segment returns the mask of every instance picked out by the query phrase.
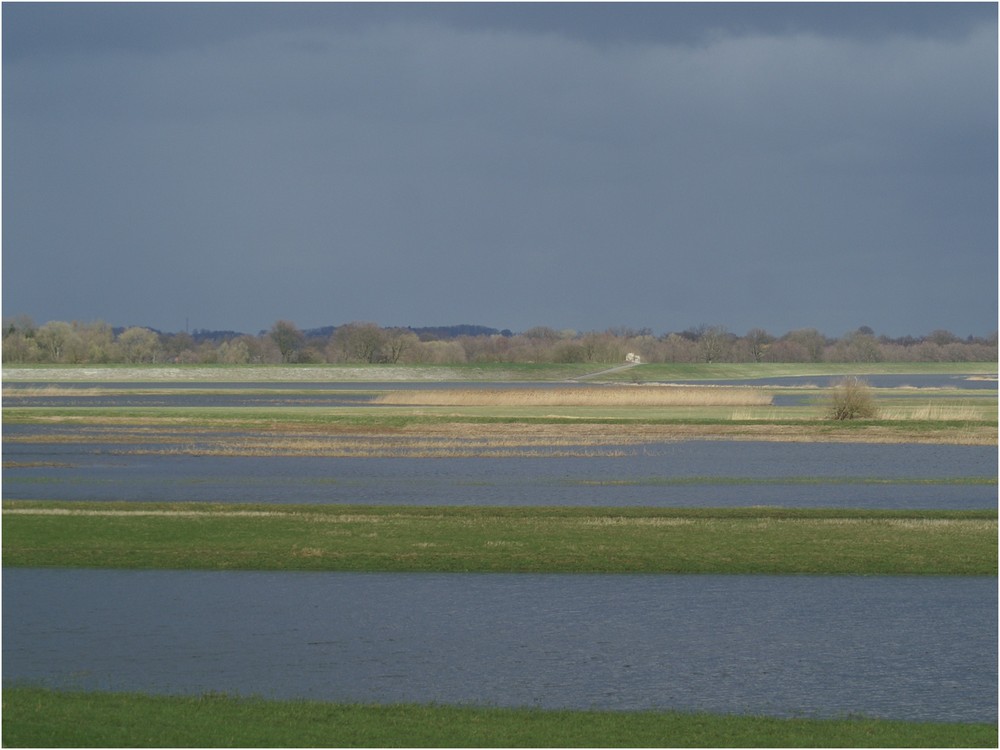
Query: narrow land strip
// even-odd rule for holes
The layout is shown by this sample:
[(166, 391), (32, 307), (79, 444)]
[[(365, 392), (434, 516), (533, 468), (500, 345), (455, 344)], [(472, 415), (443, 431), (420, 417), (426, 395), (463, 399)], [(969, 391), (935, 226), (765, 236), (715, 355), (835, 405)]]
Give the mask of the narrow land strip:
[(877, 420), (833, 421), (784, 419), (777, 420), (685, 417), (662, 418), (654, 414), (619, 415), (555, 415), (536, 410), (537, 414), (486, 415), (370, 413), (357, 409), (352, 412), (286, 409), (270, 411), (158, 409), (3, 409), (5, 424), (43, 427), (46, 432), (4, 435), (10, 443), (136, 444), (136, 450), (223, 455), (407, 456), (412, 457), (466, 456), (493, 456), (544, 450), (580, 453), (588, 448), (611, 449), (685, 441), (760, 441), (773, 442), (997, 445), (997, 421), (970, 420)]
[(3, 502), (4, 566), (128, 568), (431, 572), (803, 574), (824, 575), (997, 575), (997, 511), (884, 511), (759, 508), (713, 509), (369, 506), (98, 503)]

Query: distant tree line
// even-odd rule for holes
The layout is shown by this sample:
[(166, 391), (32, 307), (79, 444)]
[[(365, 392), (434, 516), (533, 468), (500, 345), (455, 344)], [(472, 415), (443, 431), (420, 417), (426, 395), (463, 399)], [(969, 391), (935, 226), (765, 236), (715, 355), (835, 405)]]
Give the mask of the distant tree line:
[(998, 360), (997, 336), (961, 338), (946, 330), (936, 330), (925, 336), (894, 338), (878, 335), (867, 325), (833, 339), (810, 327), (776, 335), (756, 327), (740, 337), (721, 326), (699, 326), (655, 336), (650, 329), (613, 328), (600, 332), (581, 333), (539, 326), (519, 333), (472, 325), (426, 328), (382, 327), (370, 321), (303, 330), (290, 321), (280, 319), (268, 330), (252, 335), (231, 331), (206, 331), (166, 333), (143, 327), (115, 328), (103, 322), (51, 321), (39, 326), (25, 316), (3, 320), (2, 360), (6, 363), (55, 363), (76, 364), (123, 363), (231, 364), (312, 363), (453, 364), (466, 363), (619, 363), (631, 352), (649, 363), (835, 362), (928, 361), (981, 362)]

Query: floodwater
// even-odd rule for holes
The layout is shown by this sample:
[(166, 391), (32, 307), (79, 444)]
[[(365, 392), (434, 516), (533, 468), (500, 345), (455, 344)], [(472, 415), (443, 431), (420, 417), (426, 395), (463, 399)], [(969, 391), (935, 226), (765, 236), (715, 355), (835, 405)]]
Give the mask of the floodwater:
[[(138, 445), (70, 444), (6, 441), (4, 447), (3, 492), (6, 499), (316, 503), (407, 505), (551, 505), (679, 507), (684, 506), (753, 506), (976, 509), (996, 507), (998, 458), (995, 446), (844, 444), (695, 441), (621, 447), (623, 456), (564, 457), (444, 458), (223, 457), (191, 455), (128, 455)], [(4, 435), (44, 434), (41, 427), (4, 426)], [(961, 483), (964, 478), (978, 478), (980, 483)]]
[[(469, 458), (395, 458), (223, 457), (206, 455), (195, 433), (185, 445), (88, 442), (82, 429), (76, 442), (44, 442), (51, 429), (38, 425), (4, 425), (4, 498), (12, 499), (460, 505), (709, 506), (770, 505), (774, 506), (967, 509), (996, 507), (997, 451), (990, 446), (831, 444), (699, 441), (631, 446), (577, 447), (581, 457), (557, 457), (538, 447), (539, 457)], [(387, 389), (565, 387), (567, 383), (357, 383), (197, 383), (197, 394), (188, 383), (65, 383), (75, 389), (112, 387), (123, 392), (106, 396), (5, 396), (6, 406), (283, 406), (368, 404), (374, 391)], [(961, 387), (973, 394), (995, 394), (996, 381), (969, 380), (966, 376), (873, 376), (876, 386)], [(768, 379), (767, 385), (811, 384), (816, 378)], [(173, 455), (135, 455), (143, 449), (183, 451)], [(6, 388), (9, 393), (46, 384), (23, 383)], [(164, 392), (155, 396), (130, 392), (152, 387)], [(571, 384), (584, 389), (604, 386)]]
[(853, 714), (908, 720), (987, 722), (997, 720), (997, 591), (996, 578), (622, 575), (386, 574), (138, 571), (4, 569), (3, 679), (65, 687), (191, 694), (215, 691), (271, 697), (384, 703), (407, 702), (558, 708), (661, 709), (783, 716), (838, 716)]
[[(406, 702), (563, 708), (660, 709), (783, 716), (865, 715), (896, 719), (969, 722), (997, 720), (997, 578), (755, 576), (383, 574), (14, 569), (3, 569), (3, 682), (25, 681), (60, 687), (196, 694), (207, 691), (376, 703)], [(617, 457), (396, 458), (220, 457), (190, 454), (135, 455), (136, 444), (44, 442), (44, 426), (4, 425), (3, 497), (9, 499), (401, 504), (410, 505), (752, 506), (972, 509), (997, 507), (997, 450), (991, 446), (893, 445), (695, 441), (620, 447)], [(383, 384), (286, 384), (293, 393), (111, 397), (113, 405), (341, 405), (366, 402)], [(58, 397), (51, 404), (98, 406), (97, 397)], [(948, 383), (907, 383), (927, 387), (977, 387), (976, 382), (950, 378)], [(43, 400), (6, 397), (5, 405), (43, 405)], [(231, 388), (233, 384), (203, 384), (198, 389)]]

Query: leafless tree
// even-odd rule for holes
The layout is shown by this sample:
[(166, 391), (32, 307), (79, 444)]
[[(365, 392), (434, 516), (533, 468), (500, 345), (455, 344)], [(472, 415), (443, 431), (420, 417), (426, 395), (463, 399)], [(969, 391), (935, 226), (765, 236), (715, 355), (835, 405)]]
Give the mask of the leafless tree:
[(269, 335), (277, 346), (280, 353), (282, 362), (294, 362), (297, 354), (304, 344), (304, 335), (292, 322), (285, 320), (278, 320), (271, 328)]

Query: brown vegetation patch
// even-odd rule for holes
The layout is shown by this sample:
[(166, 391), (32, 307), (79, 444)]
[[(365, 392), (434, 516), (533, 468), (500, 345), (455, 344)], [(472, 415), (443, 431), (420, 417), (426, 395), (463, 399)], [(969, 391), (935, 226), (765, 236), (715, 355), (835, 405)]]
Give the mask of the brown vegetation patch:
[(2, 465), (4, 469), (9, 468), (65, 468), (72, 467), (73, 464), (61, 462), (49, 461), (18, 461), (12, 460), (10, 461), (4, 461)]
[(146, 455), (374, 457), (421, 457), (623, 456), (644, 445), (677, 441), (706, 440), (790, 442), (921, 443), (973, 445), (997, 445), (997, 425), (981, 423), (958, 427), (944, 422), (940, 427), (926, 423), (911, 425), (901, 420), (853, 424), (821, 420), (793, 423), (746, 422), (740, 423), (619, 423), (564, 420), (544, 423), (480, 423), (446, 422), (415, 424), (399, 427), (362, 427), (355, 429), (341, 425), (318, 426), (294, 431), (285, 426), (272, 430), (236, 434), (204, 430), (178, 431), (170, 428), (142, 430), (131, 428), (57, 434), (9, 437), (14, 442), (135, 443), (135, 448), (115, 448), (114, 453)]
[(586, 526), (668, 526), (683, 526), (694, 525), (697, 519), (685, 518), (657, 517), (632, 517), (616, 516), (614, 517), (601, 517), (583, 520), (582, 524)]
[(236, 511), (202, 510), (125, 510), (109, 509), (105, 510), (87, 509), (53, 508), (4, 508), (3, 514), (22, 515), (81, 516), (114, 516), (135, 517), (139, 516), (180, 517), (215, 516), (224, 517), (268, 517), (286, 515), (286, 513), (265, 511)]
[(167, 445), (160, 447), (138, 447), (121, 453), (141, 455), (177, 454), (237, 456), (414, 457), (559, 457), (624, 456), (643, 445), (684, 441), (741, 441), (859, 443), (917, 443), (971, 445), (996, 445), (997, 427), (975, 426), (959, 431), (947, 428), (908, 429), (904, 427), (869, 425), (852, 429), (838, 430), (818, 425), (735, 424), (607, 425), (579, 424), (549, 425), (545, 431), (518, 424), (454, 425), (452, 430), (437, 429), (438, 434), (387, 435), (380, 437), (348, 435), (322, 436), (279, 435), (271, 436), (221, 437), (200, 441), (197, 446)]
[(325, 553), (323, 549), (312, 547), (295, 548), (292, 552), (292, 557), (305, 558), (319, 558), (323, 557)]
[(33, 398), (64, 397), (68, 396), (79, 397), (104, 396), (120, 393), (119, 391), (103, 388), (88, 388), (54, 385), (45, 386), (11, 387), (3, 387), (2, 392), (3, 398)]
[(727, 387), (639, 386), (618, 385), (605, 387), (571, 388), (481, 389), (448, 389), (420, 391), (395, 391), (378, 396), (375, 403), (386, 405), (434, 406), (483, 406), (504, 407), (567, 406), (615, 407), (645, 406), (649, 407), (672, 406), (758, 406), (772, 404), (772, 395), (759, 389), (743, 387)]

